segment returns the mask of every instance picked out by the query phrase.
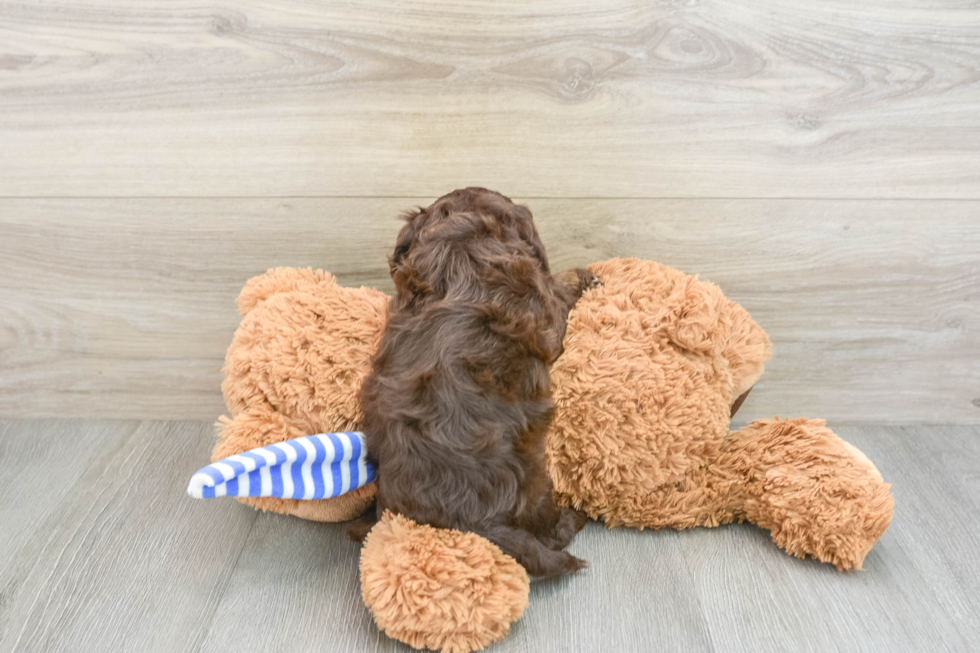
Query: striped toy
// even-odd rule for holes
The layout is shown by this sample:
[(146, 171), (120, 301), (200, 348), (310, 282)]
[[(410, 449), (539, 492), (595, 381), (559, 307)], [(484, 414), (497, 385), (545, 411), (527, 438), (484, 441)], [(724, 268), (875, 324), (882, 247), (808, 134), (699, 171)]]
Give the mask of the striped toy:
[(293, 439), (236, 454), (206, 466), (194, 474), (187, 489), (189, 495), (194, 498), (235, 497), (270, 497), (307, 500), (333, 498), (374, 481), (377, 475), (372, 465), (367, 462), (363, 432), (340, 432), (313, 435)]

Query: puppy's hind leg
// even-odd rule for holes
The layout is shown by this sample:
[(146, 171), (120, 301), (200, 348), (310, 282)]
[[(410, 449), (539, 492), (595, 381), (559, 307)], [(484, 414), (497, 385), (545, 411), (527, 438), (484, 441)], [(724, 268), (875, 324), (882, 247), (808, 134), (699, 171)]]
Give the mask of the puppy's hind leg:
[(527, 531), (507, 526), (496, 526), (480, 534), (499, 546), (503, 552), (513, 557), (532, 576), (544, 579), (551, 579), (575, 572), (587, 566), (586, 562), (566, 552), (550, 548)]
[(362, 543), (367, 535), (378, 521), (378, 516), (375, 509), (370, 508), (367, 512), (352, 522), (348, 528), (347, 533), (348, 538), (355, 542)]
[(587, 269), (583, 268), (576, 268), (566, 270), (554, 276), (555, 283), (565, 300), (567, 306), (570, 310), (585, 291), (596, 287), (602, 283), (596, 275)]

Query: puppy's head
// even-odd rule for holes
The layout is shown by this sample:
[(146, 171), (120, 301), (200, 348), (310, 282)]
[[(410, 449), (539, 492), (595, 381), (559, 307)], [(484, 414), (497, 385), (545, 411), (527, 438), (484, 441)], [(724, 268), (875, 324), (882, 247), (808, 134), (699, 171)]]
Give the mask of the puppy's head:
[(534, 225), (531, 212), (524, 206), (518, 205), (502, 194), (482, 188), (471, 187), (454, 191), (440, 198), (428, 207), (406, 212), (402, 217), (406, 222), (398, 236), (393, 254), (388, 258), (391, 274), (400, 295), (417, 294), (444, 294), (449, 286), (473, 284), (478, 270), (472, 263), (476, 259), (507, 255), (523, 258), (532, 258), (543, 272), (550, 274), (549, 264), (542, 243)]

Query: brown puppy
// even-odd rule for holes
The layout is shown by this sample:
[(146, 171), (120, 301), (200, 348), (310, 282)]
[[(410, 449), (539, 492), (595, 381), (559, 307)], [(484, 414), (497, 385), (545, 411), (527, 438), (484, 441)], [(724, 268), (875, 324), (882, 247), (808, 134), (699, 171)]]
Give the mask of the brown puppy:
[[(531, 576), (554, 577), (580, 569), (585, 563), (562, 550), (584, 524), (585, 515), (555, 506), (544, 460), (544, 436), (553, 414), (548, 367), (561, 352), (567, 314), (583, 290), (597, 282), (588, 270), (571, 270), (554, 279), (529, 210), (498, 193), (469, 187), (444, 196), (426, 209), (408, 213), (389, 264), (397, 292), (371, 373), (361, 389), (367, 448), (379, 471), (376, 517), (387, 509), (431, 526), (474, 532), (489, 539), (524, 566)], [(351, 527), (351, 538), (362, 539), (373, 523), (375, 515)]]

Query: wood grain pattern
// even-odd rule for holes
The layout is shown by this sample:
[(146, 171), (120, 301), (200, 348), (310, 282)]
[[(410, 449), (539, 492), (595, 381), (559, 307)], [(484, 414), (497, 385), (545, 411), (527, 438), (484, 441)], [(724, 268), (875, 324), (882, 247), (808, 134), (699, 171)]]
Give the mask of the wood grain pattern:
[[(764, 377), (738, 414), (739, 421), (775, 415), (825, 417), (839, 423), (980, 422), (980, 203), (971, 201), (637, 200), (529, 200), (556, 270), (623, 255), (651, 258), (718, 283), (729, 296), (744, 305), (770, 334), (776, 351)], [(345, 285), (369, 285), (392, 291), (385, 260), (400, 223), (394, 218), (401, 210), (432, 198), (365, 199), (0, 200), (0, 415), (152, 417), (214, 419), (224, 411), (219, 389), (224, 352), (239, 321), (234, 300), (246, 279), (276, 265), (321, 267), (335, 272)]]
[(221, 653), (231, 650), (279, 651), (365, 651), (411, 650), (392, 641), (380, 634), (369, 613), (362, 603), (358, 570), (359, 546), (346, 538), (346, 524), (318, 524), (271, 513), (260, 516), (245, 546), (199, 653)]
[[(0, 504), (3, 508), (3, 540), (13, 536), (15, 552), (0, 565), (3, 600), (0, 606), (0, 651), (45, 651), (196, 650), (205, 636), (210, 620), (256, 515), (230, 504), (207, 504), (189, 499), (184, 491), (191, 474), (208, 461), (213, 439), (211, 424), (186, 422), (118, 424), (43, 421), (4, 425), (4, 446), (17, 455), (3, 457), (0, 478), (17, 475), (27, 487), (0, 487)], [(83, 474), (52, 478), (52, 472), (85, 463)], [(46, 516), (31, 519), (20, 514), (56, 501)], [(9, 521), (9, 503), (22, 500)], [(48, 454), (42, 457), (31, 453), (40, 449)]]
[(968, 0), (897, 3), (890, 1), (801, 3), (797, 0), (613, 1), (498, 2), (494, 0), (331, 3), (249, 1), (136, 3), (131, 0), (82, 0), (0, 5), (0, 196), (436, 196), (450, 188), (478, 183), (516, 195), (563, 197), (731, 197), (980, 198), (980, 10)]
[[(259, 514), (231, 500), (193, 501), (184, 496), (184, 484), (198, 465), (207, 461), (212, 440), (209, 423), (57, 421), (0, 421), (0, 551), (15, 551), (0, 560), (0, 653), (125, 650), (135, 653), (244, 650), (279, 651), (411, 651), (379, 633), (360, 600), (356, 546), (345, 539), (343, 524), (317, 524), (272, 514)], [(694, 651), (874, 651), (884, 653), (980, 649), (980, 566), (974, 553), (980, 546), (980, 509), (976, 479), (980, 477), (980, 430), (976, 427), (863, 427), (840, 427), (837, 433), (863, 450), (892, 484), (897, 507), (892, 525), (866, 559), (864, 571), (840, 574), (827, 565), (791, 558), (774, 546), (766, 532), (751, 525), (685, 531), (607, 530), (593, 522), (572, 542), (572, 551), (590, 561), (587, 571), (559, 582), (533, 584), (530, 606), (509, 637), (487, 651), (648, 651), (653, 649)], [(65, 487), (44, 481), (25, 494), (20, 479), (53, 480), (64, 469)], [(43, 512), (36, 520), (14, 502), (21, 500)]]
[[(137, 422), (119, 422), (88, 424), (83, 437), (76, 437), (71, 423), (62, 421), (42, 421), (23, 424), (4, 421), (0, 423), (0, 472), (0, 522), (3, 526), (3, 535), (0, 540), (0, 572), (5, 578), (12, 574), (12, 565), (16, 554), (45, 523), (50, 514), (66, 501), (81, 476), (103, 449), (120, 447), (132, 434), (136, 427)], [(5, 623), (0, 620), (0, 633), (5, 629)]]

